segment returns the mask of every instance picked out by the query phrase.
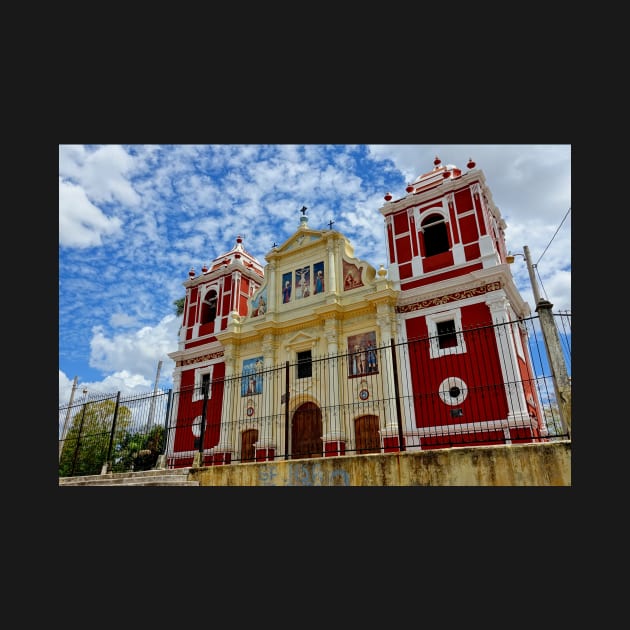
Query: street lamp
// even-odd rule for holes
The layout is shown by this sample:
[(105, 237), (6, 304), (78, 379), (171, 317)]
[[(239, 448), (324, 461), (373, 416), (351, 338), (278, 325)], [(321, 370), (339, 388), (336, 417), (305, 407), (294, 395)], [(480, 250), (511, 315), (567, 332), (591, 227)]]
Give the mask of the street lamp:
[(532, 264), (528, 246), (524, 245), (523, 248), (524, 253), (517, 253), (513, 254), (509, 252), (506, 256), (506, 262), (510, 264), (514, 263), (515, 256), (523, 256), (526, 261), (536, 307), (540, 299), (540, 295), (534, 273), (534, 269), (536, 266)]

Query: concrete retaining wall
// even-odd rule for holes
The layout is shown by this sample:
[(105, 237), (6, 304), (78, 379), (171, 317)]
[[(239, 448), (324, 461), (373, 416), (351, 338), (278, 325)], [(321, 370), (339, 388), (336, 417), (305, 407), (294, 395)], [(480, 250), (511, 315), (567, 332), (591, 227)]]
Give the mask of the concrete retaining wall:
[(275, 462), (234, 464), (190, 469), (188, 479), (198, 481), (200, 486), (451, 486), (571, 486), (571, 441), (559, 441), (550, 443), (441, 449), (437, 450), (279, 461)]

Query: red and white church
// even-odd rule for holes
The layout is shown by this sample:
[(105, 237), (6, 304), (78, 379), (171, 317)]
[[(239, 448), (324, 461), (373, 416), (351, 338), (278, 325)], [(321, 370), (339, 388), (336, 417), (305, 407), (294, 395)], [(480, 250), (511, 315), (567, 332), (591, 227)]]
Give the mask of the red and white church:
[[(339, 231), (310, 229), (304, 207), (293, 235), (265, 255), (265, 265), (248, 253), (240, 236), (233, 247), (184, 281), (186, 295), (178, 348), (169, 355), (175, 362), (173, 399), (166, 451), (168, 466), (213, 465), (288, 458), (319, 457), (469, 445), (506, 444), (539, 440), (547, 433), (533, 381), (525, 328), (520, 323), (531, 311), (519, 293), (506, 260), (505, 224), (481, 170), (470, 160), (465, 171), (436, 159), (431, 170), (419, 176), (398, 199), (388, 192), (379, 211), (384, 223), (388, 269), (355, 257), (353, 246)], [(401, 349), (393, 360), (391, 348)]]

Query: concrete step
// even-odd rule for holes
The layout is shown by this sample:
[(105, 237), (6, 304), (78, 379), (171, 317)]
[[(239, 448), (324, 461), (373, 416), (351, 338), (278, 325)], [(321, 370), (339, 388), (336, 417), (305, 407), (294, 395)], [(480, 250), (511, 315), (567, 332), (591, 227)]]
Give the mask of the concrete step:
[(199, 486), (199, 481), (190, 481), (187, 479), (189, 468), (182, 468), (180, 469), (161, 469), (145, 471), (118, 473), (107, 473), (99, 475), (68, 477), (59, 478), (59, 486)]

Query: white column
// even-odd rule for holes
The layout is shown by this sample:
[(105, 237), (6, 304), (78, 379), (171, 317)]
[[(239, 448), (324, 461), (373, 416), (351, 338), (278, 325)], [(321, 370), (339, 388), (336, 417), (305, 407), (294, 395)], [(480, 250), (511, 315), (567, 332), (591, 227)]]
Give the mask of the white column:
[(336, 242), (334, 237), (330, 236), (327, 240), (327, 245), (326, 249), (328, 257), (327, 264), (327, 268), (325, 271), (325, 294), (331, 293), (337, 293), (342, 290), (342, 287), (336, 287), (336, 273), (335, 262), (336, 264), (335, 248)]
[(267, 312), (277, 312), (278, 308), (278, 297), (276, 288), (278, 284), (276, 277), (277, 264), (275, 260), (273, 260), (265, 267), (265, 278), (267, 281)]
[(275, 352), (276, 346), (273, 334), (268, 333), (264, 335), (262, 347), (264, 363), (263, 388), (261, 406), (257, 411), (259, 415), (259, 427), (256, 448), (275, 448), (277, 438), (276, 435), (278, 430), (275, 424), (274, 411), (279, 407), (275, 402), (280, 399), (277, 395), (276, 388), (277, 373), (271, 369), (275, 363)]
[(225, 379), (222, 404), (220, 437), (219, 442), (213, 450), (215, 452), (235, 452), (236, 448), (236, 440), (238, 432), (234, 419), (239, 417), (237, 407), (240, 401), (240, 383), (238, 379), (230, 378), (234, 376), (235, 372), (236, 358), (233, 354), (233, 348), (229, 345), (225, 350), (224, 358), (225, 362)]
[(514, 341), (512, 328), (513, 324), (509, 323), (508, 308), (509, 302), (501, 290), (502, 295), (486, 301), (491, 313), (494, 329), (498, 355), (506, 394), (508, 409), (508, 423), (529, 426), (530, 422), (525, 394), (522, 385), (522, 379), (519, 369), (519, 361)]
[(324, 363), (327, 403), (328, 409), (324, 415), (323, 442), (338, 441), (346, 441), (346, 429), (344, 425), (344, 418), (340, 411), (340, 384), (345, 377), (343, 373), (343, 361), (338, 358), (338, 319), (332, 315), (326, 318), (324, 332), (327, 342), (328, 359)]
[[(383, 396), (385, 401), (383, 409), (385, 417), (381, 419), (380, 423), (381, 427), (381, 435), (384, 437), (398, 437), (398, 422), (396, 406), (396, 392), (394, 382), (395, 375), (394, 375), (392, 354), (390, 349), (382, 352), (383, 365), (382, 370)], [(377, 323), (379, 327), (383, 346), (391, 343), (390, 339), (396, 339), (395, 330), (396, 323), (393, 315), (383, 310), (383, 306), (388, 307), (385, 305), (379, 305), (379, 312), (377, 316)]]

